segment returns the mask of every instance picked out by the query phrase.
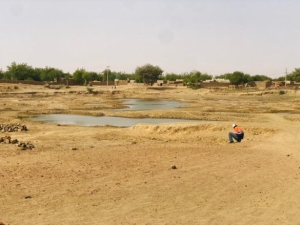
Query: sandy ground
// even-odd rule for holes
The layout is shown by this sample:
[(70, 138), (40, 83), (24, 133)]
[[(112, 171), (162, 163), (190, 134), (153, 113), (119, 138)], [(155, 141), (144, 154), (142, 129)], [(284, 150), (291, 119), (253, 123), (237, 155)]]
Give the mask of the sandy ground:
[[(9, 136), (20, 141), (31, 142), (36, 147), (31, 150), (21, 150), (14, 144), (0, 144), (0, 219), (5, 225), (34, 224), (52, 225), (65, 224), (80, 224), (99, 225), (122, 224), (126, 225), (191, 224), (215, 225), (250, 224), (267, 225), (300, 224), (300, 155), (299, 150), (300, 92), (292, 90), (281, 96), (278, 90), (255, 91), (251, 90), (236, 91), (222, 90), (193, 90), (182, 87), (174, 88), (118, 87), (114, 89), (107, 87), (93, 87), (93, 93), (89, 93), (85, 87), (74, 87), (55, 90), (40, 86), (0, 84), (0, 124), (26, 124), (28, 132), (0, 132), (0, 137)], [(63, 113), (102, 116), (143, 117), (196, 119), (200, 122), (164, 124), (141, 124), (131, 127), (98, 126), (90, 127), (50, 124), (30, 121), (26, 118), (43, 113)], [(166, 99), (189, 102), (187, 106), (175, 109), (131, 112), (115, 112), (110, 109), (119, 107), (122, 98), (145, 98)], [(240, 143), (229, 144), (227, 138), (232, 122), (241, 125), (245, 131), (245, 139)], [(98, 106), (85, 105), (88, 103), (105, 103)]]

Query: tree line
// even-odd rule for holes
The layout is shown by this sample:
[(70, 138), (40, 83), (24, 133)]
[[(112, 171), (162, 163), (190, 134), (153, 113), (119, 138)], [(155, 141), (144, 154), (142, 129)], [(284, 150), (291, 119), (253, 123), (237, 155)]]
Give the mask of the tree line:
[(162, 80), (175, 81), (179, 79), (186, 83), (195, 84), (207, 80), (220, 79), (228, 79), (231, 84), (238, 85), (256, 81), (267, 81), (265, 80), (284, 81), (286, 80), (291, 81), (300, 82), (300, 68), (296, 68), (293, 72), (284, 76), (274, 79), (264, 75), (257, 75), (251, 76), (243, 72), (237, 71), (216, 76), (215, 76), (195, 70), (190, 72), (180, 74), (172, 73), (167, 73), (163, 75), (163, 70), (158, 66), (147, 64), (137, 67), (134, 73), (126, 73), (122, 71), (113, 71), (106, 69), (101, 72), (88, 71), (83, 68), (75, 70), (72, 74), (63, 72), (61, 69), (51, 67), (39, 68), (35, 68), (25, 63), (16, 64), (18, 63), (13, 62), (8, 66), (6, 71), (0, 70), (0, 79), (5, 80), (22, 80), (43, 81), (47, 82), (56, 81), (61, 78), (68, 79), (72, 78), (76, 82), (80, 84), (86, 84), (91, 81), (114, 81), (115, 79), (124, 80), (134, 80), (140, 83), (147, 83), (152, 84), (158, 80)]

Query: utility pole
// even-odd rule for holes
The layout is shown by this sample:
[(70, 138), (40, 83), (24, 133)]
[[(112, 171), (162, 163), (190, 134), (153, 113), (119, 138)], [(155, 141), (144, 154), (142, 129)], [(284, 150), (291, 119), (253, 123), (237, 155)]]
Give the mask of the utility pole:
[(287, 69), (286, 67), (285, 76), (285, 88), (287, 84)]
[(109, 66), (107, 66), (107, 87), (108, 85), (108, 74)]

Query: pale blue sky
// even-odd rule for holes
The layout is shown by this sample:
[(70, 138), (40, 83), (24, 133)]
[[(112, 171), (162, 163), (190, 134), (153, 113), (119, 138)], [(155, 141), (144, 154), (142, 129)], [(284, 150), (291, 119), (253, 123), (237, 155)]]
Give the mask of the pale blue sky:
[(26, 63), (34, 67), (54, 67), (72, 73), (78, 68), (84, 68), (89, 71), (101, 72), (108, 66), (114, 71), (134, 72), (136, 67), (148, 63), (159, 66), (167, 73), (173, 72), (180, 73), (196, 70), (214, 75), (218, 75), (239, 70), (251, 75), (262, 74), (275, 78), (284, 75), (286, 67), (289, 72), (300, 66), (300, 0), (141, 0), (24, 0), (20, 1), (12, 0), (0, 0), (0, 66), (3, 70), (14, 61), (18, 63)]

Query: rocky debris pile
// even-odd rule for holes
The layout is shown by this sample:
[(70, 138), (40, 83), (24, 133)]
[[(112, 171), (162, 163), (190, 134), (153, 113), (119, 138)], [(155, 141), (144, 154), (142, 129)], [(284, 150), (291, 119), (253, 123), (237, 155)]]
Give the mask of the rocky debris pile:
[(18, 141), (17, 139), (13, 139), (9, 136), (4, 136), (6, 137), (0, 137), (0, 144), (14, 144), (18, 146), (21, 150), (31, 150), (36, 147), (31, 143), (29, 142), (25, 143), (27, 142)]
[(15, 132), (24, 131), (28, 131), (27, 127), (25, 126), (27, 125), (16, 123), (18, 124), (0, 124), (0, 131), (3, 132)]
[(35, 146), (31, 143), (29, 142), (25, 143), (27, 142), (20, 142), (19, 141), (18, 146), (21, 150), (32, 150), (34, 147)]

